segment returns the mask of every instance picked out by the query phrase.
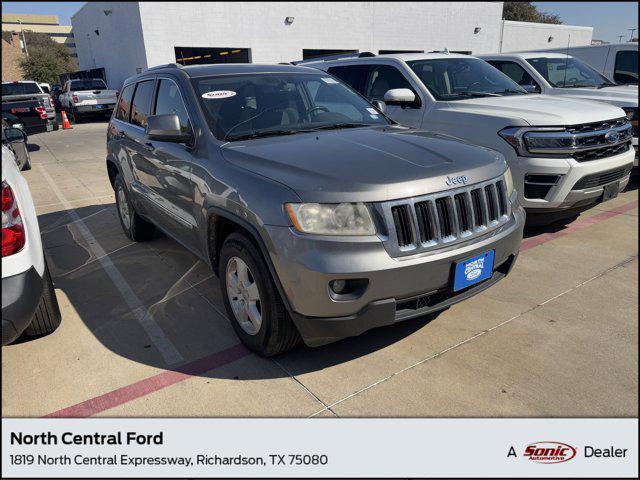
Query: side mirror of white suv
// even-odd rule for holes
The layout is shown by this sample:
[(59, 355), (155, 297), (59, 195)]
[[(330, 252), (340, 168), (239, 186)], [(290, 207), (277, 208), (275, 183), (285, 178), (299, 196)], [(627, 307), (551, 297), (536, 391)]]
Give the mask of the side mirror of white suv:
[(416, 102), (416, 97), (415, 93), (411, 90), (407, 88), (398, 88), (396, 89), (392, 89), (387, 91), (384, 96), (384, 102), (388, 105), (395, 105), (400, 106), (411, 107), (415, 106)]

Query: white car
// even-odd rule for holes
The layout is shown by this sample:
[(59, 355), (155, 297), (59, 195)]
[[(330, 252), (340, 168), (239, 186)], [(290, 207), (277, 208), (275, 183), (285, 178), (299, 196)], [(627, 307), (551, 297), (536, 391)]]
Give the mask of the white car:
[(61, 317), (51, 277), (45, 260), (35, 208), (26, 181), (19, 171), (13, 153), (3, 144), (2, 149), (2, 346), (12, 342), (23, 333), (33, 336), (52, 332), (60, 325)]
[(324, 70), (349, 84), (401, 124), (454, 136), (503, 153), (510, 165), (520, 202), (527, 210), (529, 223), (549, 223), (565, 217), (570, 217), (598, 202), (612, 198), (628, 183), (635, 153), (631, 145), (631, 127), (622, 109), (604, 103), (544, 95), (529, 95), (508, 77), (478, 58), (445, 52), (382, 55), (364, 54), (348, 58), (304, 61), (296, 63)]
[(107, 88), (103, 79), (76, 79), (67, 81), (64, 85), (61, 93), (58, 98), (62, 109), (71, 114), (76, 122), (80, 121), (83, 117), (93, 115), (101, 115), (106, 117), (110, 117), (116, 104), (118, 92)]
[(636, 152), (634, 165), (638, 166), (638, 85), (618, 85), (599, 73), (592, 67), (580, 59), (560, 53), (536, 52), (527, 53), (519, 53), (484, 55), (479, 56), (505, 74), (529, 92), (560, 96), (569, 98), (600, 101), (622, 108), (632, 125), (632, 143)]

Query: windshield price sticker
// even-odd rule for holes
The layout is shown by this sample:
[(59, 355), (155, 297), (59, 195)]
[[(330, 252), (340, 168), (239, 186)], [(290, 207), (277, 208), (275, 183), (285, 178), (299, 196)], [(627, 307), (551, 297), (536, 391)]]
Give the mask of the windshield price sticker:
[(236, 95), (235, 91), (224, 90), (220, 90), (218, 91), (214, 91), (206, 92), (201, 95), (202, 98), (209, 99), (220, 99), (232, 97)]

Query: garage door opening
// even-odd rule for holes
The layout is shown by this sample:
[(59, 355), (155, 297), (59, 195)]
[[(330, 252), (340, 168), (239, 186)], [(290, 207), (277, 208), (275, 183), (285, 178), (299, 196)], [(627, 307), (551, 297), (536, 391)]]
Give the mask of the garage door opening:
[(358, 50), (347, 50), (325, 49), (303, 49), (303, 60), (319, 57), (329, 56), (334, 55), (347, 54), (358, 53)]
[(210, 64), (233, 63), (251, 63), (250, 49), (244, 48), (220, 48), (198, 47), (174, 47), (176, 60), (177, 63), (183, 65)]

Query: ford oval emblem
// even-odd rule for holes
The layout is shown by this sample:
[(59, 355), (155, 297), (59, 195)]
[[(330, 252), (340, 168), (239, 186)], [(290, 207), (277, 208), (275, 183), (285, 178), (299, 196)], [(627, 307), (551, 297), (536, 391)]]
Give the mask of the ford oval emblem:
[(606, 142), (612, 144), (618, 142), (618, 141), (620, 137), (619, 133), (616, 131), (610, 131), (605, 134), (604, 138)]

